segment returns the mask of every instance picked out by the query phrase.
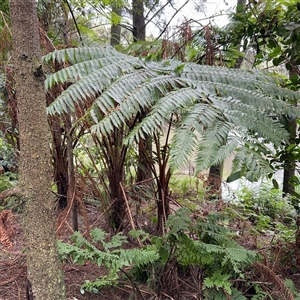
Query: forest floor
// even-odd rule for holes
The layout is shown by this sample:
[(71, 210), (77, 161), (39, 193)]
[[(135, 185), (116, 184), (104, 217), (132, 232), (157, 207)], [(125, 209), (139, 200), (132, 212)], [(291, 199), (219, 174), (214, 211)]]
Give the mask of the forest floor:
[[(27, 278), (26, 259), (22, 249), (24, 249), (21, 224), (21, 219), (20, 215), (14, 214), (14, 219), (11, 223), (13, 231), (10, 236), (10, 240), (13, 246), (8, 250), (3, 248), (0, 242), (0, 300), (23, 300), (27, 299)], [(128, 294), (122, 290), (117, 288), (113, 290), (107, 290), (101, 294), (96, 295), (86, 292), (82, 293), (80, 290), (81, 285), (87, 280), (91, 281), (95, 280), (104, 274), (105, 270), (96, 267), (92, 264), (88, 262), (81, 265), (72, 263), (63, 263), (63, 270), (65, 275), (66, 291), (68, 300), (81, 300), (88, 299), (92, 300), (101, 299), (110, 299), (119, 300), (128, 299)], [(89, 221), (93, 226), (103, 228), (104, 220), (98, 219), (100, 215), (99, 211), (96, 207), (88, 206), (87, 209)], [(68, 241), (71, 234), (67, 220), (65, 220), (65, 226), (62, 226), (58, 233), (58, 238), (64, 241)], [(81, 218), (81, 232), (86, 231), (82, 217)]]
[[(24, 247), (23, 242), (20, 215), (14, 214), (10, 224), (12, 230), (10, 235), (8, 243), (11, 242), (11, 247), (7, 251), (3, 246), (3, 242), (0, 248), (0, 300), (26, 300), (27, 280), (25, 254), (23, 254)], [(80, 265), (69, 262), (63, 264), (67, 294), (67, 300), (94, 300), (103, 299), (126, 300), (130, 298), (130, 293), (132, 290), (130, 284), (122, 287), (117, 286), (112, 289), (101, 290), (101, 294), (93, 294), (86, 292), (82, 293), (80, 287), (86, 280), (93, 281), (101, 276), (105, 274), (105, 270), (97, 267), (93, 264), (87, 262), (82, 265)], [(87, 209), (89, 223), (96, 227), (105, 229), (105, 220), (102, 219), (99, 209), (95, 206), (89, 205)], [(294, 283), (298, 290), (300, 290), (300, 273), (287, 274), (289, 273), (284, 268), (276, 270), (276, 274), (281, 277), (289, 277)], [(71, 233), (69, 222), (65, 219), (64, 224), (58, 232), (58, 238), (64, 241), (68, 241)], [(253, 248), (252, 242), (246, 239), (242, 243), (245, 248)], [(80, 219), (81, 232), (85, 232), (86, 228), (83, 216)], [(144, 297), (143, 299), (161, 300), (152, 297)]]

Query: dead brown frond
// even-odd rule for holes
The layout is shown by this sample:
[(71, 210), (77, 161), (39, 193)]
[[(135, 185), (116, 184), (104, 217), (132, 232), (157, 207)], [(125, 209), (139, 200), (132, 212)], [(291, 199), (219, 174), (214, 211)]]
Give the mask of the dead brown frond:
[(202, 287), (203, 279), (202, 272), (200, 268), (190, 266), (186, 268), (181, 267), (176, 261), (176, 259), (171, 259), (165, 266), (164, 268), (157, 277), (158, 279), (157, 294), (166, 298), (162, 299), (196, 299), (198, 300), (203, 299), (203, 285)]
[(41, 47), (44, 55), (49, 53), (55, 50), (55, 47), (52, 42), (48, 36), (46, 31), (43, 28), (39, 27), (39, 34)]
[(8, 258), (4, 258), (0, 260), (0, 299), (11, 300), (18, 300), (25, 299), (26, 293), (26, 283), (27, 279), (25, 259), (25, 254), (19, 254)]
[(14, 217), (14, 215), (11, 210), (3, 210), (0, 214), (0, 248), (6, 250), (11, 250), (12, 246), (12, 244), (11, 240), (15, 230), (15, 227), (13, 223)]
[(294, 297), (292, 293), (285, 284), (283, 279), (276, 274), (270, 267), (265, 264), (258, 262), (254, 264), (255, 276), (258, 276), (261, 283), (262, 283), (261, 286), (271, 295), (278, 297), (278, 299), (287, 300), (294, 300)]

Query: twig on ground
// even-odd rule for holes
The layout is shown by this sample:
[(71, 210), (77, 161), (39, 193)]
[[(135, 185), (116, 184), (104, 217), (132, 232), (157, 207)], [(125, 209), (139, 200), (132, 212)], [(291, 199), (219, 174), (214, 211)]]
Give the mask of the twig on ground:
[[(126, 205), (127, 209), (127, 213), (129, 218), (132, 229), (135, 230), (135, 227), (131, 212), (127, 198), (127, 197), (121, 182), (120, 183), (120, 187), (121, 187), (124, 198)], [(141, 248), (143, 245), (139, 238), (137, 238), (138, 242)]]

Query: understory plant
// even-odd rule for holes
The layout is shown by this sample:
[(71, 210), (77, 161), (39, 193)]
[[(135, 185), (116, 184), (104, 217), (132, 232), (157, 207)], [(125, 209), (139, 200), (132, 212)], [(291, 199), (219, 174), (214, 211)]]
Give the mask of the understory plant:
[[(295, 223), (298, 214), (294, 206), (293, 197), (286, 195), (288, 196), (283, 197), (282, 192), (278, 189), (273, 188), (271, 184), (265, 183), (258, 188), (252, 189), (244, 187), (239, 191), (238, 196), (239, 200), (237, 206), (242, 207), (244, 215), (249, 217), (253, 224), (259, 231), (264, 230), (275, 230), (280, 227), (281, 234), (285, 232), (288, 236), (281, 238), (291, 238), (290, 231), (294, 232), (296, 228)], [(286, 227), (286, 231), (282, 229)]]
[(228, 230), (223, 224), (222, 218), (214, 214), (210, 215), (205, 218), (194, 218), (192, 213), (189, 209), (181, 208), (174, 215), (170, 215), (165, 225), (165, 234), (161, 236), (156, 236), (149, 234), (142, 230), (131, 231), (128, 235), (138, 241), (142, 247), (129, 248), (126, 244), (128, 239), (120, 233), (109, 239), (107, 234), (102, 229), (95, 229), (91, 231), (91, 243), (79, 233), (75, 232), (72, 237), (72, 244), (59, 242), (59, 251), (63, 260), (70, 259), (74, 262), (81, 263), (88, 261), (107, 269), (107, 274), (93, 282), (85, 282), (82, 287), (82, 291), (99, 292), (102, 288), (116, 284), (121, 279), (130, 279), (135, 286), (134, 291), (142, 295), (144, 290), (156, 294), (160, 300), (163, 294), (178, 299), (190, 299), (196, 296), (204, 295), (208, 299), (220, 299), (226, 295), (231, 295), (235, 299), (246, 299), (233, 283), (239, 278), (243, 278), (246, 267), (258, 260), (256, 252), (248, 250), (240, 246), (230, 238)]

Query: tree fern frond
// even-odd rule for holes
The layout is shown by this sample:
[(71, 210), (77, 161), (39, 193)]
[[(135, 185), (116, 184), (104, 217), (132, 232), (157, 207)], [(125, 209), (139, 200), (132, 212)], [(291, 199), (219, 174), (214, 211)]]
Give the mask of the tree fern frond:
[[(216, 159), (216, 154), (223, 145), (223, 148), (227, 141), (230, 132), (233, 128), (233, 124), (227, 122), (223, 120), (219, 120), (214, 123), (214, 125), (209, 127), (205, 132), (197, 148), (196, 155), (196, 171), (197, 173), (208, 168), (210, 166), (217, 160), (220, 160), (221, 158)], [(230, 152), (227, 154), (231, 154)]]
[[(142, 132), (151, 135), (155, 131), (161, 128), (164, 123), (169, 120), (172, 114), (181, 109), (185, 110), (193, 104), (197, 98), (202, 97), (202, 92), (193, 88), (186, 87), (188, 88), (182, 88), (178, 90), (172, 91), (166, 94), (162, 97), (156, 100), (156, 101), (147, 117), (140, 123), (136, 126), (126, 140), (126, 142), (131, 143), (134, 138), (138, 139)], [(207, 114), (213, 114), (213, 110), (209, 110), (209, 106), (206, 106), (208, 110)], [(207, 101), (205, 98), (203, 102)]]
[[(189, 84), (179, 78), (173, 77), (169, 75), (165, 76), (158, 76), (151, 78), (152, 74), (148, 73), (149, 78), (139, 77), (133, 85), (123, 87), (123, 80), (121, 79), (114, 84), (96, 100), (95, 104), (96, 104), (101, 108), (103, 97), (107, 97), (107, 95), (116, 96), (117, 104), (119, 105), (118, 109), (111, 109), (104, 119), (99, 120), (92, 128), (93, 132), (109, 133), (105, 128), (107, 123), (114, 124), (113, 120), (118, 116), (125, 116), (129, 120), (135, 114), (142, 111), (144, 109), (149, 109), (160, 99), (166, 94), (175, 89), (179, 89), (183, 86)], [(156, 117), (158, 118), (155, 122), (159, 127), (163, 124), (165, 119), (160, 117)], [(143, 129), (148, 135), (151, 127), (144, 123)], [(117, 89), (123, 89), (124, 91), (121, 95), (116, 95)], [(154, 127), (151, 133), (155, 131)]]
[(272, 82), (273, 80), (259, 71), (248, 71), (239, 69), (238, 71), (235, 69), (229, 69), (221, 67), (215, 67), (204, 65), (199, 65), (188, 63), (185, 67), (180, 77), (188, 78), (193, 80), (202, 81), (217, 82), (226, 84), (233, 85), (241, 86), (247, 89), (253, 89), (253, 84), (254, 82), (256, 87), (261, 85), (264, 82)]
[[(133, 116), (137, 114), (140, 109), (140, 106), (137, 100), (131, 96), (132, 92), (140, 88), (141, 84), (155, 75), (155, 73), (143, 70), (139, 70), (138, 74), (134, 73), (125, 75), (118, 79), (103, 93), (95, 100), (91, 110), (91, 114), (96, 124), (93, 129), (95, 131), (100, 132), (105, 135), (109, 134), (113, 130), (113, 126), (117, 126), (121, 123), (115, 121), (119, 116), (121, 122), (125, 123), (130, 120)], [(102, 113), (96, 113), (99, 109)]]
[[(232, 133), (238, 128), (242, 126), (246, 135), (256, 134), (259, 136), (271, 137), (269, 141), (278, 146), (283, 140), (287, 140), (288, 134), (279, 122), (268, 117), (251, 106), (247, 105), (236, 99), (212, 97), (209, 98), (215, 106), (210, 105), (208, 110), (203, 108), (203, 104), (195, 104), (192, 110), (188, 113), (188, 117), (183, 120), (180, 129), (176, 130), (173, 138), (174, 146), (171, 151), (171, 162), (173, 167), (179, 167), (186, 163), (191, 152), (187, 150), (190, 145), (196, 146), (187, 140), (191, 135), (190, 130), (198, 125), (200, 135), (202, 135), (197, 152), (196, 165), (197, 163), (197, 171), (201, 171), (212, 165), (222, 162), (228, 155), (232, 154), (237, 146), (243, 144), (239, 136), (233, 137)], [(255, 120), (252, 119), (255, 115)], [(202, 128), (208, 128), (205, 130)]]
[(272, 171), (267, 159), (267, 153), (270, 153), (271, 151), (269, 147), (263, 144), (256, 142), (248, 140), (245, 144), (246, 146), (238, 148), (235, 153), (235, 158), (234, 156), (233, 164), (232, 173), (239, 172), (244, 175), (247, 179), (251, 180), (255, 180), (259, 178), (267, 173)]
[[(243, 103), (248, 104), (257, 109), (266, 113), (270, 114), (275, 112), (279, 112), (287, 115), (295, 114), (295, 108), (288, 103), (278, 99), (267, 96), (255, 90), (254, 91), (243, 88), (230, 85), (222, 83), (208, 82), (201, 81), (197, 83), (197, 87), (207, 94), (215, 94), (224, 98), (229, 97), (233, 98), (238, 99)], [(272, 91), (274, 95), (278, 95), (278, 89), (273, 89)], [(279, 89), (282, 90), (287, 90), (285, 89)]]
[[(170, 162), (171, 166), (175, 169), (184, 165), (189, 159), (193, 151), (196, 146), (203, 142), (203, 135), (207, 132), (207, 128), (209, 128), (219, 120), (222, 119), (223, 116), (221, 111), (212, 106), (207, 103), (196, 103), (186, 115), (183, 119), (178, 125), (178, 127), (175, 131), (172, 140), (173, 147), (172, 145), (171, 149)], [(190, 138), (193, 138), (193, 141), (190, 141)], [(193, 145), (192, 149), (188, 148)], [(213, 137), (215, 140), (215, 135)]]
[(180, 128), (176, 132), (176, 139), (172, 139), (172, 146), (170, 150), (170, 164), (171, 168), (176, 169), (187, 164), (189, 160), (192, 156), (198, 141), (198, 138), (196, 134), (193, 130), (188, 130)]
[[(107, 70), (110, 70), (109, 66), (112, 66), (117, 65), (124, 74), (128, 73), (135, 70), (135, 68), (142, 66), (142, 63), (135, 58), (128, 57), (124, 58), (120, 57), (103, 57), (105, 58), (100, 58), (79, 63), (74, 64), (76, 65), (71, 65), (56, 72), (56, 73), (48, 75), (45, 81), (45, 89), (47, 90), (51, 88), (56, 84), (68, 82), (75, 82), (80, 79), (90, 74), (92, 74), (99, 69), (107, 67)], [(109, 78), (109, 72), (108, 75)]]
[(226, 158), (230, 157), (239, 147), (243, 145), (242, 139), (240, 135), (241, 134), (237, 134), (239, 128), (235, 127), (235, 129), (230, 131), (228, 135), (226, 143), (220, 146), (215, 153), (214, 157), (212, 157), (211, 164), (215, 166), (220, 164), (224, 162)]
[[(84, 104), (88, 100), (86, 115), (94, 121), (91, 132), (109, 135), (116, 129), (128, 125), (131, 131), (124, 141), (130, 143), (160, 130), (166, 121), (172, 121), (176, 128), (171, 149), (171, 158), (173, 166), (178, 166), (186, 162), (193, 150), (197, 148), (197, 160), (198, 168), (204, 168), (220, 162), (233, 152), (237, 146), (246, 146), (237, 155), (236, 165), (239, 170), (249, 170), (248, 176), (258, 174), (266, 165), (266, 159), (257, 150), (254, 143), (269, 142), (278, 147), (283, 140), (288, 140), (288, 134), (276, 118), (283, 115), (292, 116), (300, 116), (299, 109), (287, 103), (299, 98), (300, 93), (277, 86), (277, 80), (260, 71), (252, 70), (241, 70), (199, 65), (172, 60), (160, 62), (150, 62), (119, 53), (111, 47), (84, 47), (56, 51), (45, 56), (44, 61), (64, 63), (70, 66), (47, 77), (45, 84), (46, 91), (58, 83), (72, 84), (47, 108), (48, 114), (60, 114), (75, 110), (78, 104)], [(132, 129), (133, 122), (141, 112), (149, 112), (146, 117)], [(241, 130), (239, 135), (237, 129)]]
[(56, 61), (61, 64), (62, 63), (68, 63), (73, 64), (80, 63), (86, 61), (98, 59), (102, 57), (115, 57), (119, 58), (121, 57), (128, 58), (128, 56), (116, 51), (112, 46), (106, 45), (107, 46), (95, 47), (87, 47), (69, 48), (65, 49), (57, 50), (48, 54), (43, 57), (43, 61), (48, 63)]
[(272, 97), (288, 98), (290, 100), (294, 100), (299, 99), (300, 95), (298, 91), (293, 91), (289, 89), (278, 86), (276, 79), (258, 70), (245, 70), (229, 69), (221, 67), (208, 66), (204, 65), (197, 65), (189, 63), (185, 65), (185, 67), (180, 77), (187, 78), (197, 81), (204, 81), (214, 83), (226, 84), (224, 85), (230, 88), (234, 86), (249, 90), (260, 92), (265, 95), (272, 95)]
[[(60, 114), (67, 111), (61, 109), (66, 106), (73, 111), (76, 104), (84, 102), (87, 98), (95, 96), (111, 85), (113, 81), (122, 76), (126, 73), (130, 73), (135, 70), (133, 66), (130, 61), (123, 61), (121, 68), (119, 62), (116, 62), (107, 66), (101, 68), (97, 68), (91, 73), (81, 78), (77, 78), (77, 81), (73, 84), (59, 96), (57, 97), (55, 101), (48, 106), (48, 113), (53, 114), (57, 113)], [(57, 72), (58, 76), (67, 76), (65, 77), (61, 77), (62, 82), (67, 82), (69, 78), (68, 68), (65, 68), (65, 73), (61, 72)], [(53, 81), (50, 77), (49, 81)], [(74, 78), (77, 76), (74, 74)]]
[(213, 100), (217, 107), (224, 106), (224, 114), (227, 120), (237, 126), (242, 126), (248, 130), (253, 133), (257, 133), (258, 135), (268, 137), (268, 140), (276, 145), (280, 145), (282, 141), (288, 139), (288, 134), (281, 123), (276, 119), (271, 118), (263, 111), (259, 111), (252, 106), (244, 103), (236, 99), (228, 98), (215, 98), (214, 96)]

